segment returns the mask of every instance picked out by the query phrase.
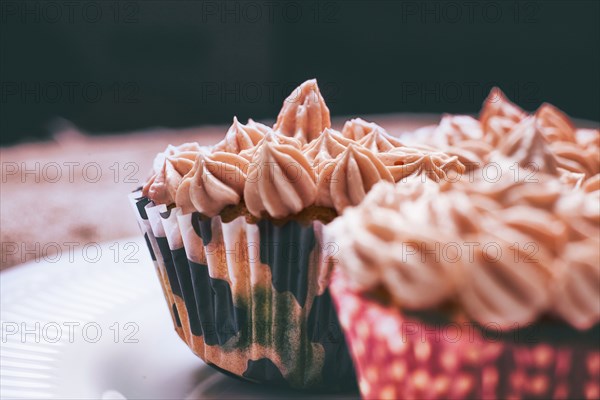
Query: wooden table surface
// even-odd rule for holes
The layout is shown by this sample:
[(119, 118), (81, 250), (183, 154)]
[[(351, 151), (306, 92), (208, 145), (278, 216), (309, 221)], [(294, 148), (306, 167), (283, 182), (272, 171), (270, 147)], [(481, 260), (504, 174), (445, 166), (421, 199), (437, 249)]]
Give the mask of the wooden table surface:
[[(224, 125), (171, 130), (159, 129), (113, 135), (87, 136), (73, 130), (56, 135), (53, 141), (23, 144), (15, 146), (0, 148), (0, 156), (2, 167), (2, 181), (0, 193), (0, 232), (1, 252), (0, 269), (36, 259), (42, 259), (59, 262), (77, 251), (89, 251), (90, 257), (94, 257), (94, 244), (123, 238), (139, 234), (138, 227), (127, 200), (127, 194), (143, 183), (150, 169), (154, 156), (169, 144), (178, 144), (191, 141), (197, 141), (202, 144), (214, 144), (223, 137), (228, 127)], [(363, 118), (380, 124), (392, 134), (398, 134), (438, 122), (439, 115), (400, 114), (399, 115), (365, 116)], [(334, 118), (333, 127), (340, 130), (346, 118)]]

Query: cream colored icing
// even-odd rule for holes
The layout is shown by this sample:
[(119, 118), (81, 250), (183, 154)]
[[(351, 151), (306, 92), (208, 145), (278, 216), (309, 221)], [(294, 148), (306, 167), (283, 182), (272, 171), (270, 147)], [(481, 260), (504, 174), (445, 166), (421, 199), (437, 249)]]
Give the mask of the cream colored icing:
[(269, 132), (273, 132), (271, 127), (266, 125), (259, 122), (254, 121), (252, 118), (249, 118), (246, 125), (259, 131), (263, 134), (263, 135)]
[(559, 273), (559, 279), (557, 279), (553, 305), (555, 313), (566, 320), (573, 326), (583, 328), (590, 327), (597, 323), (600, 318), (600, 270), (598, 266), (600, 258), (600, 242), (592, 239), (582, 241), (569, 244), (561, 259)]
[(538, 109), (535, 114), (538, 125), (544, 136), (549, 142), (559, 141), (566, 142), (575, 142), (576, 138), (576, 130), (574, 125), (567, 115), (557, 108), (548, 103), (543, 103)]
[(219, 152), (227, 152), (236, 154), (254, 148), (260, 140), (262, 140), (266, 132), (260, 125), (253, 121), (252, 121), (245, 125), (238, 121), (237, 117), (234, 117), (233, 123), (227, 132), (224, 139), (214, 147), (214, 151)]
[(142, 188), (142, 194), (150, 199), (157, 204), (164, 204), (169, 205), (175, 202), (175, 197), (177, 189), (184, 175), (188, 173), (193, 167), (196, 156), (200, 153), (206, 153), (211, 150), (207, 147), (203, 147), (195, 143), (186, 143), (179, 146), (168, 145), (164, 152), (158, 154), (153, 161), (153, 173)]
[[(348, 121), (343, 130), (347, 136), (330, 128), (329, 112), (314, 79), (304, 83), (286, 99), (273, 129), (249, 119), (244, 125), (235, 118), (222, 141), (200, 157), (195, 154), (187, 155), (185, 168), (174, 174), (172, 164), (167, 162), (162, 175), (169, 176), (168, 185), (163, 183), (161, 191), (169, 198), (164, 201), (180, 206), (184, 213), (198, 211), (207, 216), (217, 215), (225, 206), (244, 202), (249, 212), (257, 217), (284, 218), (298, 213), (310, 205), (328, 206), (342, 212), (347, 205), (356, 204), (378, 180), (393, 181), (393, 176), (428, 175), (437, 180), (444, 178), (447, 171), (460, 168), (460, 163), (430, 148), (416, 146), (408, 148), (376, 124), (359, 119)], [(240, 179), (233, 182), (227, 180), (228, 172)], [(401, 147), (402, 149), (386, 158), (386, 153)], [(317, 175), (321, 194), (317, 201)], [(390, 162), (385, 166), (378, 157)], [(404, 160), (407, 166), (398, 165)], [(354, 146), (349, 152), (348, 146)]]
[[(340, 247), (336, 257), (356, 290), (372, 290), (382, 284), (400, 307), (417, 310), (427, 309), (449, 301), (458, 302), (469, 316), (482, 325), (492, 324), (505, 330), (531, 323), (544, 314), (558, 314), (578, 329), (585, 329), (600, 321), (600, 265), (598, 257), (600, 239), (599, 196), (579, 190), (564, 190), (556, 179), (545, 179), (532, 183), (506, 178), (499, 184), (480, 179), (473, 183), (463, 180), (453, 184), (438, 185), (413, 181), (403, 185), (377, 185), (360, 206), (348, 210), (326, 228), (326, 240), (338, 243)], [(565, 302), (557, 306), (564, 296)]]
[(303, 152), (312, 164), (313, 166), (317, 167), (323, 163), (331, 161), (346, 149), (353, 141), (344, 137), (338, 132), (327, 127), (319, 137), (304, 147)]
[[(482, 324), (495, 323), (505, 329), (532, 322), (542, 314), (557, 314), (579, 329), (588, 328), (600, 320), (600, 261), (600, 131), (596, 129), (576, 129), (565, 113), (546, 103), (530, 117), (495, 88), (484, 104), (479, 120), (465, 116), (444, 116), (438, 127), (428, 130), (424, 144), (405, 145), (376, 124), (359, 119), (348, 120), (341, 133), (331, 129), (329, 111), (314, 80), (305, 82), (286, 100), (273, 129), (250, 119), (244, 126), (235, 118), (224, 139), (212, 149), (193, 143), (169, 147), (155, 158), (152, 176), (144, 186), (142, 193), (157, 203), (179, 205), (184, 213), (198, 211), (209, 217), (219, 214), (224, 207), (245, 202), (248, 211), (257, 217), (286, 218), (312, 205), (330, 207), (343, 215), (327, 227), (325, 234), (343, 250), (336, 255), (357, 290), (368, 290), (383, 285), (398, 304), (409, 309), (424, 309), (448, 302), (458, 302), (471, 318)], [(479, 163), (474, 169), (490, 162), (499, 162), (502, 179), (490, 181), (484, 174), (464, 176), (465, 163)], [(490, 243), (501, 253), (492, 261), (482, 246)], [(455, 243), (439, 259), (434, 258), (439, 246)], [(448, 259), (457, 255), (457, 249), (472, 258)], [(475, 241), (480, 247), (468, 247)]]
[(550, 144), (550, 149), (555, 156), (560, 167), (568, 171), (584, 174), (586, 179), (596, 174), (600, 173), (600, 130), (587, 129), (577, 130), (573, 123), (567, 115), (557, 108), (545, 102), (535, 113), (537, 124), (544, 137)]
[(599, 191), (600, 189), (600, 174), (596, 174), (596, 175), (588, 179), (583, 185), (582, 189), (587, 192)]
[(365, 136), (370, 133), (377, 128), (382, 128), (378, 125), (372, 122), (368, 122), (360, 118), (355, 118), (348, 121), (346, 121), (341, 132), (344, 137), (352, 140), (357, 141), (361, 139)]
[(511, 102), (499, 88), (494, 87), (484, 102), (479, 118), (483, 129), (484, 140), (492, 145), (498, 144), (512, 128), (528, 115), (523, 110)]
[(254, 154), (263, 142), (269, 142), (277, 144), (283, 144), (291, 146), (298, 149), (302, 149), (302, 145), (300, 141), (294, 138), (285, 136), (277, 132), (271, 130), (264, 134), (264, 138), (260, 140), (256, 146), (246, 149), (240, 152), (239, 155), (251, 161), (253, 158)]
[(177, 190), (176, 203), (181, 208), (183, 213), (198, 211), (207, 216), (211, 217), (217, 215), (226, 205), (235, 205), (239, 203), (244, 190), (249, 161), (236, 154), (224, 152), (214, 152), (208, 155), (200, 154), (196, 160), (194, 167), (184, 178)]
[(394, 137), (387, 133), (384, 129), (377, 125), (373, 129), (359, 140), (358, 139), (358, 143), (375, 153), (384, 152), (389, 151), (395, 148), (404, 146), (398, 138)]
[(316, 200), (316, 205), (335, 208), (341, 214), (345, 208), (359, 203), (374, 184), (382, 180), (392, 182), (393, 178), (383, 163), (369, 150), (357, 144), (350, 144), (343, 152), (338, 155), (334, 162), (329, 163), (323, 167), (319, 174), (317, 187), (318, 193)]
[(445, 153), (433, 150), (429, 150), (423, 147), (404, 147), (394, 148), (387, 152), (376, 154), (383, 163), (391, 174), (395, 182), (402, 180), (415, 175), (423, 176), (436, 182), (443, 180), (455, 180), (465, 172), (465, 166), (459, 161), (457, 156), (451, 156)]
[(287, 136), (294, 137), (304, 144), (310, 142), (318, 137), (325, 128), (331, 127), (330, 115), (329, 110), (321, 94), (315, 79), (311, 79), (303, 83), (286, 98), (273, 129), (278, 131)]
[(486, 163), (493, 148), (490, 144), (483, 140), (483, 133), (480, 122), (476, 119), (469, 116), (455, 115), (444, 115), (441, 120), (440, 123), (430, 136), (426, 138), (426, 143), (451, 155), (457, 156), (460, 162), (469, 170), (480, 168)]
[(466, 141), (474, 140), (479, 141), (483, 139), (483, 134), (480, 121), (472, 117), (461, 115), (450, 115), (446, 114), (442, 118), (431, 139), (431, 144), (440, 148), (458, 145)]
[(566, 170), (578, 173), (583, 173), (586, 177), (590, 177), (600, 173), (600, 148), (596, 146), (592, 145), (583, 146), (575, 142), (563, 142), (555, 141), (550, 144), (550, 147), (553, 153), (556, 156), (558, 165)]
[(314, 203), (316, 196), (316, 176), (308, 160), (298, 148), (291, 145), (278, 142), (273, 135), (268, 135), (258, 145), (248, 169), (247, 180), (244, 191), (244, 197), (247, 209), (254, 215), (260, 217), (266, 215), (275, 218), (283, 218), (298, 213), (308, 206)]
[[(258, 174), (256, 166), (277, 155), (285, 154), (295, 160), (303, 172), (305, 161), (310, 166), (308, 174), (315, 185), (314, 194), (308, 178), (286, 183), (280, 166), (266, 174), (259, 174), (259, 180), (271, 180), (276, 183), (253, 183), (248, 190), (249, 200), (245, 199), (245, 187), (224, 182), (221, 175), (213, 173), (205, 165), (212, 165), (212, 158), (196, 157), (200, 147), (196, 144), (186, 144), (177, 148), (170, 146), (155, 159), (155, 172), (144, 188), (144, 194), (161, 203), (181, 205), (186, 211), (194, 209), (212, 216), (227, 205), (244, 200), (252, 204), (250, 212), (259, 217), (265, 215), (279, 218), (299, 212), (299, 203), (306, 207), (313, 204), (334, 208), (340, 213), (347, 207), (358, 203), (377, 181), (397, 181), (418, 177), (437, 182), (454, 181), (470, 168), (477, 168), (491, 160), (520, 166), (537, 165), (540, 173), (557, 177), (571, 187), (585, 187), (586, 178), (598, 174), (600, 162), (593, 149), (600, 145), (600, 133), (596, 130), (573, 130), (569, 119), (550, 105), (543, 105), (535, 116), (529, 117), (499, 92), (490, 95), (481, 114), (481, 122), (469, 116), (444, 116), (437, 128), (429, 129), (424, 142), (431, 146), (417, 144), (405, 145), (378, 125), (358, 118), (348, 121), (341, 133), (329, 128), (329, 114), (315, 81), (311, 80), (302, 84), (285, 102), (274, 129), (250, 119), (245, 125), (235, 118), (224, 139), (212, 149), (204, 148), (201, 152), (217, 154), (215, 163), (239, 171), (223, 158), (222, 152), (238, 155), (248, 161), (254, 175)], [(184, 198), (190, 187), (212, 201), (206, 202)], [(497, 139), (495, 151), (487, 141), (490, 134)], [(178, 192), (178, 188), (187, 173), (187, 188)], [(290, 146), (298, 151), (280, 151), (280, 146)], [(264, 199), (267, 193), (277, 194), (274, 198)]]
[[(545, 103), (531, 116), (509, 101), (502, 92), (495, 87), (485, 101), (478, 121), (471, 117), (445, 115), (435, 129), (428, 130), (420, 140), (448, 154), (457, 156), (460, 162), (470, 171), (482, 167), (491, 161), (497, 161), (503, 157), (505, 161), (516, 161), (522, 167), (526, 164), (537, 171), (547, 172), (560, 177), (565, 182), (570, 182), (571, 186), (577, 187), (590, 177), (600, 173), (600, 129), (576, 129), (567, 115), (552, 105)], [(528, 151), (521, 147), (519, 143), (528, 141), (540, 151)], [(510, 148), (519, 148), (522, 154), (514, 153)], [(531, 158), (522, 158), (524, 154)]]
[(535, 117), (527, 117), (517, 124), (513, 128), (508, 135), (501, 143), (499, 147), (499, 152), (510, 159), (517, 162), (520, 167), (532, 170), (536, 173), (541, 172), (555, 174), (557, 170), (558, 164), (540, 130)]

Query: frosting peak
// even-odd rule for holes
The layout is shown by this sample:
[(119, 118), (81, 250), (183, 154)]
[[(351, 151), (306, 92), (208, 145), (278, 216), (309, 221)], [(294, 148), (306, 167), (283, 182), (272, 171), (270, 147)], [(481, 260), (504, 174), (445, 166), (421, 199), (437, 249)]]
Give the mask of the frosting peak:
[(437, 144), (441, 147), (458, 145), (463, 142), (469, 140), (481, 140), (483, 135), (482, 132), (481, 123), (476, 119), (472, 117), (464, 115), (444, 115), (441, 120), (433, 135), (433, 144)]
[(259, 131), (264, 135), (265, 134), (272, 131), (272, 128), (268, 126), (261, 123), (255, 121), (251, 118), (249, 118), (247, 123), (246, 125)]
[(493, 323), (505, 330), (529, 324), (545, 313), (558, 315), (578, 329), (587, 329), (600, 322), (600, 265), (598, 261), (600, 249), (600, 191), (561, 190), (557, 180), (527, 183), (523, 180), (508, 179), (495, 183), (480, 179), (473, 182), (463, 179), (454, 184), (438, 185), (414, 181), (401, 185), (378, 184), (359, 206), (347, 209), (343, 215), (325, 227), (326, 240), (335, 240), (341, 247), (336, 257), (341, 261), (340, 265), (357, 290), (367, 291), (383, 287), (402, 308), (419, 310), (457, 301), (467, 315), (482, 325)]
[(183, 177), (192, 169), (196, 156), (200, 153), (207, 153), (209, 148), (204, 148), (195, 143), (187, 143), (177, 146), (168, 145), (164, 152), (158, 154), (153, 163), (153, 173), (144, 186), (141, 193), (157, 204), (164, 204), (169, 205), (175, 202), (175, 197), (177, 189)]
[(274, 125), (274, 129), (285, 135), (294, 137), (303, 143), (307, 143), (318, 137), (325, 128), (331, 127), (330, 115), (329, 110), (319, 90), (316, 79), (312, 79), (303, 83), (290, 94), (286, 99)]
[(303, 151), (304, 153), (314, 166), (318, 167), (322, 163), (333, 159), (345, 150), (353, 141), (344, 137), (338, 132), (327, 127), (320, 136), (305, 147)]
[(384, 153), (379, 153), (377, 156), (383, 163), (391, 174), (395, 182), (402, 180), (410, 176), (424, 176), (436, 182), (443, 180), (454, 180), (465, 172), (465, 167), (459, 160), (457, 156), (451, 156), (445, 153), (423, 147), (419, 148), (407, 147), (399, 147)]
[(570, 172), (584, 175), (584, 179), (590, 178), (600, 172), (600, 130), (588, 130), (584, 129), (576, 130), (572, 122), (567, 115), (552, 105), (545, 103), (536, 111), (536, 118), (540, 129), (547, 141), (550, 141), (550, 148), (557, 160), (558, 166), (565, 170)]
[(539, 126), (546, 139), (550, 142), (558, 141), (575, 142), (575, 128), (569, 117), (557, 108), (548, 103), (543, 103), (538, 109), (535, 114)]
[(319, 175), (317, 205), (335, 208), (340, 215), (346, 207), (359, 204), (374, 184), (383, 180), (393, 183), (393, 178), (382, 162), (369, 150), (357, 144), (351, 143), (334, 161), (324, 166)]
[(470, 116), (456, 115), (444, 115), (439, 124), (426, 142), (434, 147), (439, 149), (450, 155), (457, 156), (460, 161), (469, 170), (480, 168), (488, 161), (488, 158), (493, 149), (491, 145), (483, 140), (483, 134), (481, 124), (478, 120)]
[(309, 162), (298, 148), (288, 144), (283, 144), (277, 140), (275, 135), (267, 134), (257, 147), (248, 170), (246, 185), (244, 189), (244, 197), (248, 211), (259, 218), (265, 214), (273, 218), (282, 218), (298, 213), (308, 206), (314, 203), (316, 195), (316, 176)]
[(528, 115), (519, 107), (510, 101), (502, 91), (498, 88), (494, 87), (484, 102), (479, 119), (482, 125), (484, 136), (487, 142), (493, 145), (497, 145), (511, 129), (515, 125)]
[(382, 128), (378, 125), (372, 122), (368, 122), (360, 118), (355, 118), (345, 122), (342, 131), (342, 135), (346, 138), (351, 139), (357, 141), (361, 139), (365, 136), (370, 133), (377, 128)]
[(514, 127), (507, 138), (502, 142), (499, 151), (503, 155), (517, 162), (521, 168), (529, 169), (535, 172), (539, 171), (551, 174), (557, 174), (557, 162), (541, 132), (538, 128), (537, 120), (533, 117), (528, 117)]
[(397, 138), (389, 134), (381, 127), (373, 123), (374, 126), (372, 130), (358, 141), (361, 145), (375, 153), (384, 152), (388, 151), (394, 148), (404, 146)]
[(233, 117), (233, 123), (227, 132), (224, 139), (214, 147), (214, 151), (223, 151), (231, 153), (238, 154), (243, 151), (251, 149), (263, 138), (265, 133), (262, 128), (256, 123), (252, 121), (245, 125), (238, 121), (237, 117)]
[(209, 155), (198, 155), (193, 168), (185, 177), (177, 190), (176, 197), (176, 204), (182, 208), (183, 213), (197, 211), (209, 217), (217, 215), (225, 206), (239, 204), (246, 180), (246, 174), (249, 164), (248, 160), (236, 154), (224, 152), (214, 152)]
[(265, 133), (262, 139), (254, 146), (245, 150), (241, 151), (239, 155), (249, 160), (252, 160), (255, 153), (265, 142), (276, 144), (283, 144), (291, 146), (298, 149), (302, 149), (302, 145), (300, 141), (294, 138), (285, 136), (279, 133), (272, 130)]

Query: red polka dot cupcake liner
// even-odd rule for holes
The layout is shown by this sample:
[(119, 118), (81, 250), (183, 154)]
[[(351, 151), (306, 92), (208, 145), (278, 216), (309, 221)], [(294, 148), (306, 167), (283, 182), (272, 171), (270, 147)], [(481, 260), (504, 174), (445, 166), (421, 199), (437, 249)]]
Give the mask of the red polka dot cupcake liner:
[(330, 288), (352, 356), (358, 377), (361, 396), (366, 399), (440, 399), (444, 398), (461, 399), (506, 398), (511, 399), (534, 398), (538, 399), (569, 398), (600, 399), (600, 330), (598, 325), (585, 332), (578, 331), (558, 322), (548, 321), (506, 332), (494, 330), (493, 326), (481, 327), (467, 321), (445, 321), (440, 315), (404, 314), (398, 307), (383, 304), (349, 289), (343, 273), (335, 271)]

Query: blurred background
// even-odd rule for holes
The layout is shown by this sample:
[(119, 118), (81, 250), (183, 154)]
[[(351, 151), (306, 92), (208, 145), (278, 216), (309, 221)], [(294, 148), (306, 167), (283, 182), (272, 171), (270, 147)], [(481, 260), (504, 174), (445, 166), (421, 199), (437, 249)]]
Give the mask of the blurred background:
[(285, 97), (301, 82), (316, 77), (333, 117), (333, 127), (340, 129), (346, 117), (362, 116), (396, 133), (438, 122), (441, 113), (477, 113), (489, 90), (496, 85), (524, 109), (533, 110), (546, 100), (597, 128), (600, 117), (600, 1), (279, 1), (229, 1), (173, 0), (128, 1), (90, 0), (0, 1), (0, 156), (1, 160), (0, 221), (0, 269), (35, 260), (66, 260), (72, 249), (140, 235), (125, 195), (145, 181), (154, 156), (168, 145), (192, 141), (213, 145), (224, 135), (235, 114), (244, 122), (248, 117), (267, 123), (274, 120)]
[(285, 96), (300, 82), (316, 76), (333, 115), (361, 115), (371, 113), (424, 112), (476, 113), (489, 89), (496, 84), (525, 109), (534, 109), (544, 100), (555, 104), (572, 116), (599, 121), (600, 3), (596, 1), (280, 1), (87, 1), (6, 1), (1, 2), (0, 68), (1, 136), (3, 145), (45, 138), (65, 119), (88, 133), (122, 132), (158, 126), (179, 127), (231, 122), (232, 116), (274, 119)]

